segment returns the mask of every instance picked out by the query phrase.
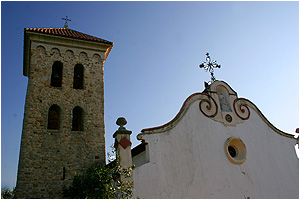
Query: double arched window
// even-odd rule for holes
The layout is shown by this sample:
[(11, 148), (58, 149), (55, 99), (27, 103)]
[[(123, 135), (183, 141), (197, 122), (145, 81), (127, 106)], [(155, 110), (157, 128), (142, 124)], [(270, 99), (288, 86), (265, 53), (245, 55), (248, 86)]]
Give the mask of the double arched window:
[(83, 65), (79, 64), (76, 64), (74, 68), (74, 75), (73, 88), (76, 89), (83, 89), (83, 83), (84, 73), (84, 69)]
[[(51, 86), (56, 87), (61, 87), (62, 85), (62, 78), (63, 66), (62, 62), (58, 61), (55, 61), (52, 66), (51, 82)], [(84, 68), (82, 64), (76, 64), (74, 68), (73, 89), (83, 89), (84, 73)]]
[[(48, 115), (48, 124), (47, 128), (53, 130), (59, 130), (60, 128), (61, 114), (61, 110), (59, 106), (55, 104), (49, 108)], [(78, 106), (77, 106), (73, 109), (72, 118), (72, 131), (83, 131), (84, 125), (83, 127), (84, 123), (83, 116), (84, 118), (84, 112), (82, 108)]]
[(82, 131), (83, 129), (83, 109), (78, 106), (74, 108), (73, 111), (72, 127), (72, 131)]
[(49, 108), (48, 117), (48, 129), (59, 130), (60, 124), (60, 119), (61, 111), (59, 106), (54, 104), (55, 105), (53, 105)]
[(63, 64), (59, 61), (55, 61), (52, 66), (51, 82), (51, 86), (56, 87), (61, 87), (62, 83), (62, 76)]

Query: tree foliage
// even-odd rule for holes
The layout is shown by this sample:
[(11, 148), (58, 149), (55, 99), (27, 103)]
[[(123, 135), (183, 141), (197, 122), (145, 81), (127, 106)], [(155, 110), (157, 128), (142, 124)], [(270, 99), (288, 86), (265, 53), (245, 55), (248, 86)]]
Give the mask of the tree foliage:
[(15, 189), (16, 188), (12, 189), (4, 188), (6, 189), (2, 189), (1, 192), (1, 198), (4, 199), (11, 199), (15, 198)]
[(70, 187), (63, 189), (63, 194), (65, 198), (78, 198), (82, 199), (87, 198), (99, 199), (112, 198), (132, 198), (132, 194), (133, 182), (120, 182), (120, 176), (131, 177), (134, 166), (125, 169), (121, 168), (120, 163), (120, 158), (117, 157), (114, 161), (111, 161), (108, 165), (102, 164), (95, 165), (88, 168), (85, 174), (79, 175), (75, 174), (73, 181)]

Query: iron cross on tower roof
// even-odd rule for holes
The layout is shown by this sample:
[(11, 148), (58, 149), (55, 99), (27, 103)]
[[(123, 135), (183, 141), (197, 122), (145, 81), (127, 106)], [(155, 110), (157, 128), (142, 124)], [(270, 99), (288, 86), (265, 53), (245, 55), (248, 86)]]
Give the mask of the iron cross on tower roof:
[(215, 60), (211, 61), (209, 54), (210, 53), (206, 53), (206, 62), (202, 62), (199, 66), (200, 68), (204, 68), (206, 70), (204, 71), (209, 71), (211, 74), (211, 82), (214, 82), (216, 80), (213, 73), (214, 71), (213, 67), (214, 68), (221, 68), (221, 65), (217, 64), (217, 61)]
[(68, 24), (67, 21), (71, 21), (70, 18), (69, 20), (67, 15), (66, 18), (62, 18), (62, 20), (65, 20), (65, 23), (64, 28), (68, 28)]

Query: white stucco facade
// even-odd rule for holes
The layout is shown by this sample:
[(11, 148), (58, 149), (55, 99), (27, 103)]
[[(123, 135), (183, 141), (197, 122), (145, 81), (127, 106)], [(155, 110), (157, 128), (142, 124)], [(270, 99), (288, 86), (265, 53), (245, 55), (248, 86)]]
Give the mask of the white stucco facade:
[[(147, 143), (145, 150), (139, 155), (133, 157), (133, 163), (138, 163), (138, 167), (134, 171), (134, 196), (142, 198), (299, 198), (299, 169), (298, 160), (294, 147), (297, 141), (292, 135), (282, 132), (271, 125), (254, 104), (245, 99), (238, 99), (236, 94), (225, 82), (215, 81), (206, 92), (193, 94), (186, 100), (177, 116), (168, 123), (159, 127), (144, 129), (137, 137)], [(238, 145), (233, 144), (237, 155), (231, 158), (226, 141), (231, 138), (235, 138), (245, 145), (245, 149), (241, 149)], [(243, 161), (234, 163), (235, 158), (239, 161), (241, 154)]]

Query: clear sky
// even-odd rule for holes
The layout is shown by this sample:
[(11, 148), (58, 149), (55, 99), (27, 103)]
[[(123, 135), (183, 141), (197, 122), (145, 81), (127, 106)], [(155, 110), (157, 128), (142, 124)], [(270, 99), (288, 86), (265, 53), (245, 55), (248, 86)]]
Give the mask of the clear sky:
[(123, 116), (128, 120), (127, 129), (134, 131), (131, 136), (134, 147), (140, 143), (136, 138), (141, 129), (162, 125), (173, 119), (188, 96), (204, 90), (204, 81), (210, 81), (210, 74), (198, 67), (205, 59), (205, 53), (209, 52), (212, 58), (222, 65), (221, 69), (214, 70), (216, 79), (225, 81), (237, 92), (239, 97), (247, 98), (255, 104), (273, 125), (286, 132), (293, 134), (299, 125), (299, 2), (151, 2), (5, 2), (1, 1), (1, 146), (1, 179), (2, 187), (15, 187), (16, 180), (25, 98), (28, 78), (23, 76), (23, 42), (24, 28), (33, 27), (60, 28), (65, 24), (61, 18), (68, 16), (71, 20), (68, 28), (114, 42), (114, 46), (104, 65), (106, 146), (109, 151), (113, 141), (112, 135), (118, 127), (115, 123), (118, 117)]

